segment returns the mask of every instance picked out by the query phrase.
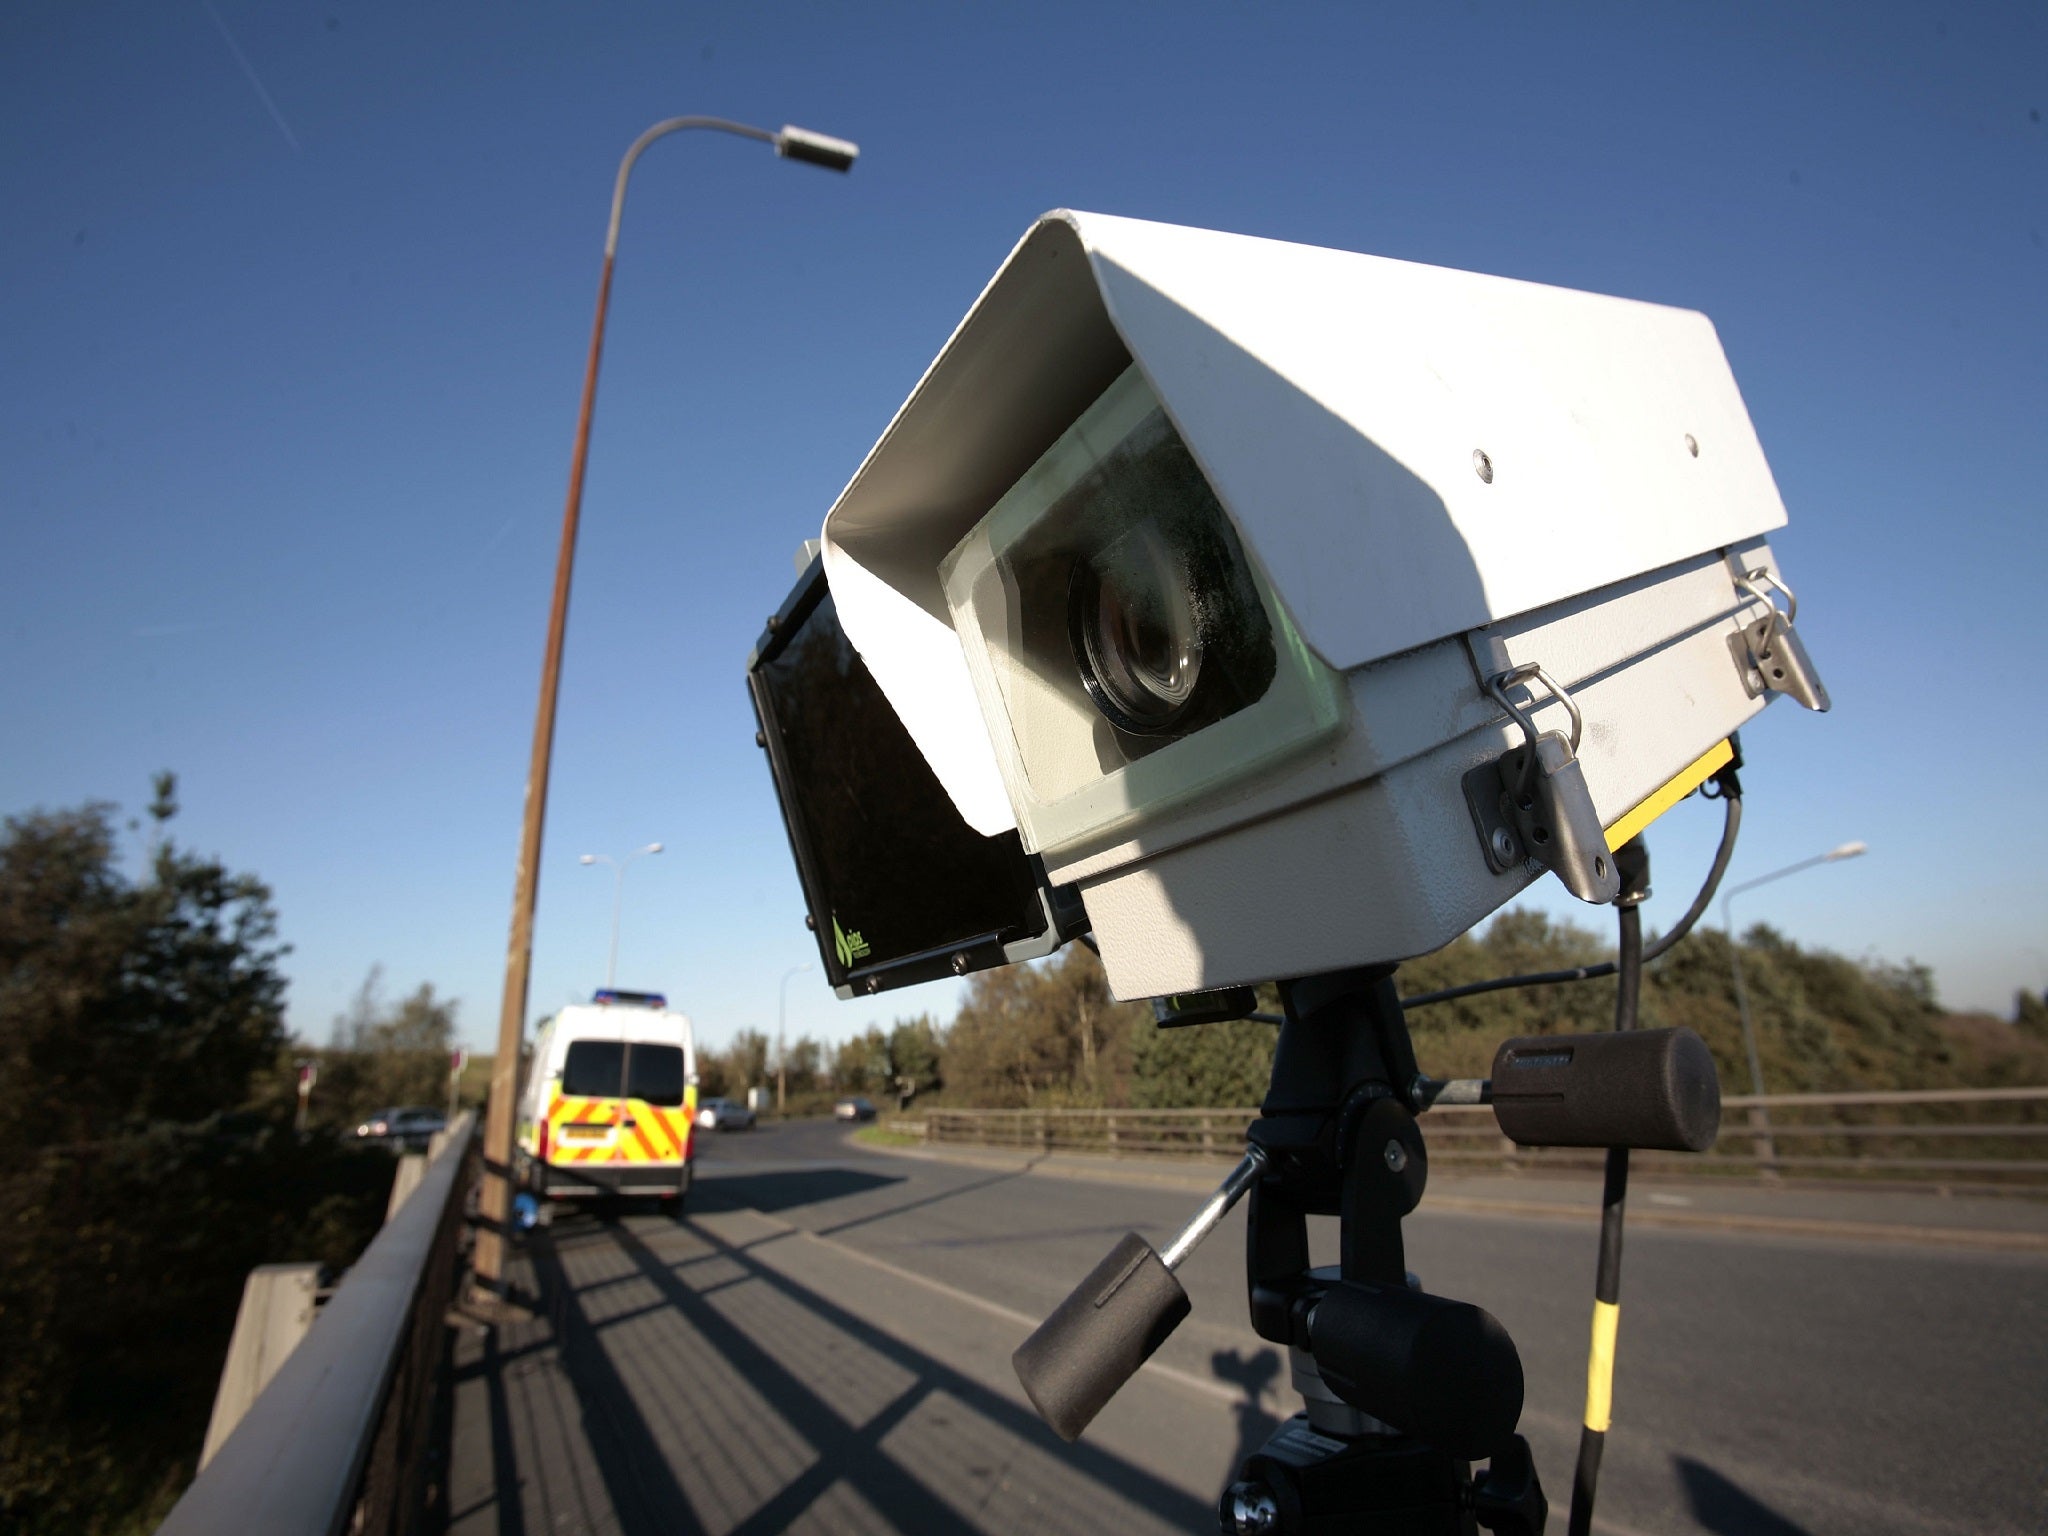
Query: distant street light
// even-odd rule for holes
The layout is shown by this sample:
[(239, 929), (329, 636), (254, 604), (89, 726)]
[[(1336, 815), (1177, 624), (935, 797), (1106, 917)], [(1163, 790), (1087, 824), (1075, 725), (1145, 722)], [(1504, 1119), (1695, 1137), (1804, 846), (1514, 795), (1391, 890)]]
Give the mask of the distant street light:
[(788, 981), (796, 975), (813, 969), (813, 962), (807, 961), (783, 973), (781, 980), (778, 1009), (777, 1057), (777, 1115), (783, 1114), (786, 1088), (786, 990)]
[[(1851, 840), (1820, 856), (1815, 856), (1730, 888), (1722, 896), (1724, 928), (1727, 932), (1740, 1021), (1754, 1096), (1760, 1099), (1764, 1096), (1759, 1057), (1741, 964), (1740, 947), (1732, 921), (1732, 900), (1735, 895), (1819, 865), (1857, 857), (1867, 852), (1867, 843)], [(1775, 1173), (1776, 1152), (1765, 1105), (1751, 1105), (1749, 1117), (1755, 1135), (1754, 1148), (1767, 1178)]]
[(484, 1170), (472, 1273), (481, 1291), (502, 1291), (503, 1237), (511, 1207), (510, 1174), (515, 1106), (530, 976), (533, 920), (564, 633), (597, 379), (622, 210), (630, 171), (642, 152), (657, 139), (686, 128), (716, 131), (771, 144), (779, 156), (845, 173), (853, 165), (859, 149), (850, 142), (791, 126), (772, 132), (719, 118), (686, 115), (657, 123), (637, 138), (623, 156), (616, 178), (576, 434), (546, 642), (527, 787), (502, 1001), (497, 1053), (493, 1068), (484, 1144)]
[(604, 855), (583, 854), (579, 862), (587, 866), (602, 863), (615, 869), (615, 896), (612, 914), (610, 941), (605, 985), (608, 989), (614, 985), (622, 901), (623, 879), (626, 867), (636, 858), (648, 854), (661, 854), (664, 845), (657, 841), (635, 851), (616, 861)]

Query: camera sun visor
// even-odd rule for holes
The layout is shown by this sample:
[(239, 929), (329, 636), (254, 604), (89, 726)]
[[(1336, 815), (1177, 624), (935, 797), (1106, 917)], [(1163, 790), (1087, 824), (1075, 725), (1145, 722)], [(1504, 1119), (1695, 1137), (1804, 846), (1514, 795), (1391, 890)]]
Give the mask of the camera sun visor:
[(989, 512), (940, 567), (946, 596), (1026, 839), (1034, 850), (1069, 845), (1128, 825), (1135, 810), (1174, 803), (1325, 735), (1338, 722), (1339, 683), (1308, 651), (1250, 559), (1203, 473), (1139, 371), (1133, 366), (1103, 393)]
[(1050, 953), (1086, 923), (1072, 890), (1051, 888), (1014, 831), (983, 836), (963, 820), (843, 633), (821, 562), (814, 560), (758, 645), (747, 674), (757, 718), (827, 977), (843, 998), (1002, 965)]
[(1703, 1152), (1714, 1146), (1720, 1122), (1720, 1088), (1712, 1055), (1698, 1034), (1683, 1028), (1582, 1035), (1522, 1037), (1505, 1041), (1496, 1053), (1491, 1078), (1492, 1105), (1501, 1131), (1521, 1146), (1626, 1147), (1634, 1149)]

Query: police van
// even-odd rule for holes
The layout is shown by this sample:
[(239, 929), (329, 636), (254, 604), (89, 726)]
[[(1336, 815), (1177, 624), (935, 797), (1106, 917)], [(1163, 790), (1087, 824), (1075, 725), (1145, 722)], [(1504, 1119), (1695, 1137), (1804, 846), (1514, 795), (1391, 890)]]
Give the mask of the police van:
[(519, 1108), (518, 1171), (521, 1185), (544, 1203), (622, 1196), (656, 1198), (678, 1211), (691, 1185), (697, 1077), (690, 1020), (669, 1008), (661, 994), (598, 990), (591, 1004), (566, 1006), (542, 1026), (533, 1047)]

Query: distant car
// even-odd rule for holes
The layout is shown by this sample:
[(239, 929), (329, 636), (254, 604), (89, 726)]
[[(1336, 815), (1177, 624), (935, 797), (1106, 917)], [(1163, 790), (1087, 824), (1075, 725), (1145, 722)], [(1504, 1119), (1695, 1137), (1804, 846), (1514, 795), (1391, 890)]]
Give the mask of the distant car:
[(873, 1120), (877, 1115), (877, 1110), (874, 1104), (865, 1098), (856, 1096), (838, 1100), (834, 1107), (835, 1119), (859, 1122)]
[(723, 1098), (714, 1097), (698, 1101), (697, 1124), (702, 1129), (719, 1131), (752, 1129), (755, 1123), (754, 1111), (737, 1102)]
[(425, 1151), (432, 1136), (446, 1129), (446, 1118), (440, 1111), (426, 1107), (412, 1106), (381, 1109), (373, 1113), (355, 1128), (355, 1136), (361, 1140), (408, 1151)]

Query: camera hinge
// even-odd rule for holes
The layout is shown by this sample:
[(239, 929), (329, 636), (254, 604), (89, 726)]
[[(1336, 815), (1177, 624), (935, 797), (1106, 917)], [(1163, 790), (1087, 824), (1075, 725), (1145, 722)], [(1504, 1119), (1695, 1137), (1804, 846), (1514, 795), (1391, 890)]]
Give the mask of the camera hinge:
[[(1576, 753), (1583, 730), (1583, 717), (1568, 693), (1537, 664), (1529, 663), (1486, 674), (1485, 689), (1521, 728), (1524, 744), (1466, 772), (1461, 783), (1490, 869), (1502, 874), (1529, 860), (1556, 873), (1569, 892), (1585, 902), (1600, 904), (1613, 901), (1620, 891), (1620, 878)], [(1571, 734), (1538, 731), (1527, 708), (1513, 701), (1508, 690), (1539, 681), (1571, 717)]]
[[(1734, 586), (1747, 598), (1763, 605), (1765, 612), (1729, 638), (1730, 648), (1752, 698), (1766, 691), (1783, 693), (1810, 711), (1825, 712), (1830, 708), (1829, 696), (1792, 625), (1798, 605), (1794, 594), (1766, 568), (1761, 566), (1734, 577)], [(1767, 596), (1767, 587), (1783, 595), (1786, 605), (1782, 610)]]

